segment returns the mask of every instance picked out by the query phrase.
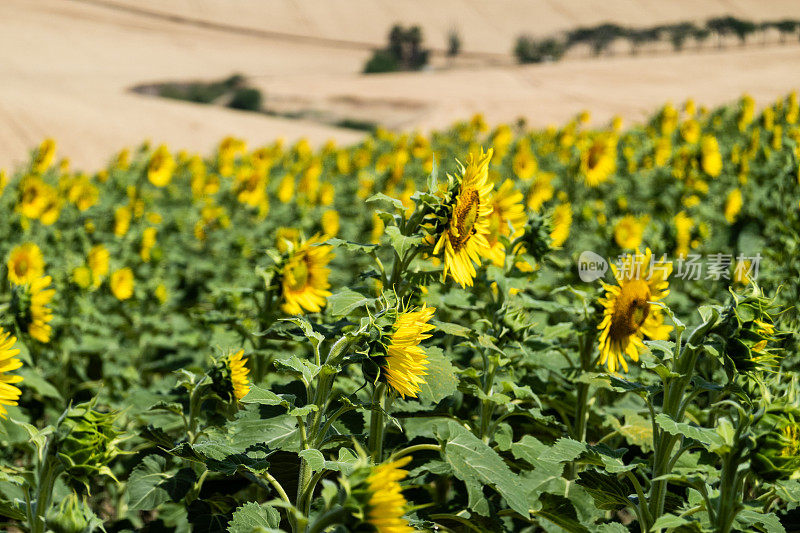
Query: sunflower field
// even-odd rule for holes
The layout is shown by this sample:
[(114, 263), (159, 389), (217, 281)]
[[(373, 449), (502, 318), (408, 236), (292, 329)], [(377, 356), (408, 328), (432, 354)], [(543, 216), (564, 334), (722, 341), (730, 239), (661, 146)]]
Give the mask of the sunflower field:
[(0, 513), (6, 532), (292, 532), (461, 532), (792, 531), (800, 521), (800, 357), (800, 107), (795, 93), (759, 111), (750, 96), (718, 109), (665, 105), (643, 125), (592, 128), (587, 112), (560, 128), (529, 130), (522, 122), (490, 129), (481, 116), (427, 136), (378, 130), (354, 147), (273, 144), (255, 149), (228, 137), (209, 158), (146, 144), (116, 155), (94, 175), (72, 170), (52, 139), (42, 142), (25, 166), (0, 176), (0, 415)]

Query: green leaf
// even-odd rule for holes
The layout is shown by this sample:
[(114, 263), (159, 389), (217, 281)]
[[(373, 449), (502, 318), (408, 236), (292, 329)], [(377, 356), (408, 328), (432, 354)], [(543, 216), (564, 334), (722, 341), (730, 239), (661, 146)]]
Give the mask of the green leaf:
[(166, 472), (166, 459), (158, 455), (149, 455), (143, 459), (141, 463), (135, 467), (129, 478), (127, 486), (128, 505), (131, 510), (150, 510), (169, 500), (176, 501), (182, 498), (192, 486), (196, 480), (196, 476), (193, 470), (189, 468), (182, 469), (176, 473)]
[(458, 382), (458, 378), (456, 374), (455, 368), (446, 357), (441, 349), (437, 347), (427, 347), (426, 352), (428, 359), (428, 366), (426, 370), (425, 383), (420, 385), (420, 391), (419, 396), (420, 400), (436, 403), (451, 395), (457, 390)]
[(522, 481), (518, 476), (514, 474), (503, 460), (494, 450), (464, 427), (453, 421), (447, 421), (446, 425), (442, 423), (437, 425), (435, 429), (444, 443), (444, 458), (453, 470), (454, 475), (466, 483), (468, 490), (480, 492), (481, 486), (487, 485), (495, 489), (506, 501), (509, 507), (525, 517), (529, 516), (529, 509), (526, 492), (520, 489)]
[(343, 288), (327, 298), (327, 309), (331, 316), (345, 316), (354, 310), (360, 307), (366, 306), (374, 300), (348, 288)]
[(55, 399), (60, 401), (64, 401), (59, 391), (49, 382), (43, 378), (42, 378), (40, 374), (29, 367), (23, 367), (18, 370), (18, 374), (22, 376), (25, 388), (31, 389), (41, 395), (42, 397)]
[(629, 481), (626, 483), (621, 482), (615, 475), (601, 473), (594, 470), (587, 470), (580, 473), (578, 477), (577, 483), (583, 487), (592, 497), (598, 509), (614, 511), (622, 509), (632, 504), (628, 497), (635, 492)]
[(569, 532), (574, 533), (587, 533), (589, 530), (580, 523), (575, 507), (570, 500), (563, 496), (549, 493), (540, 494), (539, 500), (542, 506), (541, 510), (533, 511), (534, 515), (544, 518), (557, 525)]
[(658, 518), (654, 524), (652, 529), (657, 530), (671, 528), (676, 528), (691, 522), (687, 519), (673, 514), (667, 513)]
[(298, 455), (303, 459), (305, 459), (312, 472), (317, 472), (321, 470), (325, 467), (325, 459), (323, 453), (316, 449), (306, 449), (299, 452)]
[(723, 446), (725, 442), (722, 436), (719, 435), (715, 429), (703, 428), (691, 425), (687, 423), (677, 422), (668, 415), (664, 413), (659, 413), (655, 419), (656, 423), (665, 431), (676, 436), (684, 436), (695, 440), (704, 444), (716, 447)]
[(280, 396), (267, 389), (258, 386), (253, 384), (250, 387), (248, 394), (243, 397), (240, 401), (243, 403), (254, 403), (264, 405), (282, 405), (288, 409), (290, 406), (289, 402)]
[[(763, 529), (766, 533), (787, 533), (779, 519), (774, 513), (769, 513), (765, 514), (754, 508), (750, 508), (740, 511), (736, 517), (736, 521), (746, 526), (750, 526), (756, 524), (761, 525)], [(744, 527), (743, 530), (749, 530), (753, 528)]]
[(396, 226), (387, 226), (385, 230), (386, 234), (388, 235), (392, 246), (400, 257), (403, 258), (408, 251), (414, 247), (422, 243), (423, 239), (421, 236), (405, 236), (400, 233), (400, 229)]
[(0, 516), (19, 521), (24, 521), (26, 518), (25, 512), (19, 508), (12, 502), (5, 500), (0, 500)]
[(404, 211), (405, 207), (401, 200), (391, 197), (383, 193), (377, 193), (366, 199), (367, 203), (379, 201), (383, 201), (388, 203), (400, 211)]
[(342, 247), (350, 252), (354, 252), (369, 253), (379, 246), (375, 244), (366, 244), (343, 240), (339, 238), (331, 238), (325, 243), (337, 247)]
[(228, 533), (283, 533), (279, 528), (280, 518), (278, 511), (275, 508), (268, 505), (260, 505), (255, 502), (247, 502), (235, 511), (227, 529)]
[(570, 461), (574, 460), (580, 456), (586, 449), (586, 444), (574, 440), (569, 438), (560, 438), (553, 446), (546, 449), (540, 456), (540, 460), (555, 463)]
[(432, 323), (434, 324), (437, 330), (442, 332), (446, 334), (461, 337), (468, 338), (472, 336), (472, 331), (471, 329), (461, 325), (447, 322), (433, 321)]

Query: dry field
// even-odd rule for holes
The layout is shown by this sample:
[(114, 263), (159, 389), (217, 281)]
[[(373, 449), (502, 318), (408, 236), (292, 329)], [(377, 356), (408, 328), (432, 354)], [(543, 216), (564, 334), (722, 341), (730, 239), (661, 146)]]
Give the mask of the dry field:
[[(281, 137), (291, 140), (305, 135), (315, 144), (331, 138), (345, 144), (361, 138), (361, 133), (309, 120), (289, 120), (131, 94), (133, 85), (169, 80), (217, 79), (239, 71), (266, 92), (268, 105), (280, 111), (298, 112), (332, 121), (344, 118), (375, 121), (395, 129), (438, 128), (476, 112), (484, 112), (491, 123), (524, 117), (532, 125), (558, 124), (583, 109), (590, 109), (599, 124), (618, 113), (630, 121), (640, 120), (652, 108), (668, 100), (678, 102), (692, 95), (701, 104), (715, 105), (749, 92), (761, 103), (786, 93), (798, 82), (793, 66), (800, 60), (800, 46), (793, 44), (749, 47), (598, 59), (577, 58), (550, 65), (516, 67), (507, 55), (515, 36), (525, 30), (537, 35), (604, 20), (643, 25), (680, 20), (699, 20), (726, 12), (754, 20), (800, 15), (800, 5), (792, 2), (671, 2), (669, 9), (656, 1), (571, 2), (501, 2), (488, 9), (478, 1), (408, 2), (401, 9), (390, 1), (272, 2), (267, 12), (255, 2), (214, 0), (162, 2), (151, 0), (6, 0), (0, 4), (0, 108), (0, 167), (8, 167), (27, 157), (27, 151), (47, 135), (57, 139), (76, 165), (95, 168), (119, 147), (136, 144), (145, 138), (204, 153), (224, 135), (233, 134), (257, 144)], [(421, 23), (430, 46), (441, 49), (450, 27), (460, 30), (468, 60), (429, 72), (368, 76), (358, 74), (372, 46), (380, 44), (392, 22)]]

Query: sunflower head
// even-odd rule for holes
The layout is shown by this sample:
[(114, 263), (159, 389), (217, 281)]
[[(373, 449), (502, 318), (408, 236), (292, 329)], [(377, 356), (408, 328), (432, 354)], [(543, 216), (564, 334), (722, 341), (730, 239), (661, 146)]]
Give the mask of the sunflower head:
[(15, 357), (20, 353), (19, 349), (14, 348), (17, 339), (0, 328), (0, 418), (6, 419), (7, 411), (5, 406), (16, 405), (22, 392), (14, 385), (22, 381), (23, 377), (9, 373), (22, 367), (22, 362)]
[(151, 156), (147, 169), (147, 177), (151, 184), (158, 187), (164, 187), (171, 181), (176, 164), (174, 159), (166, 145), (160, 145)]
[(17, 285), (22, 285), (30, 282), (42, 276), (44, 272), (44, 259), (40, 249), (35, 243), (25, 243), (15, 247), (10, 253), (7, 264), (9, 281)]
[(384, 381), (401, 396), (416, 398), (422, 384), (426, 383), (425, 378), (428, 362), (427, 355), (420, 343), (432, 336), (428, 333), (435, 328), (429, 322), (437, 309), (423, 305), (421, 308), (411, 309), (396, 307), (372, 319), (373, 326), (372, 339), (367, 348), (368, 360), (376, 363), (380, 367), (379, 380)]
[(599, 338), (600, 359), (599, 364), (607, 366), (609, 372), (615, 372), (619, 368), (628, 371), (626, 357), (638, 362), (639, 352), (645, 349), (643, 342), (644, 337), (652, 339), (667, 339), (672, 327), (663, 324), (663, 317), (660, 308), (652, 304), (663, 299), (669, 294), (667, 278), (671, 272), (671, 263), (653, 261), (652, 252), (647, 248), (644, 254), (637, 252), (623, 257), (619, 266), (611, 264), (611, 268), (616, 281), (615, 285), (603, 283), (606, 296), (598, 301), (604, 307), (603, 318), (598, 327), (601, 331)]
[(117, 270), (112, 274), (110, 282), (111, 291), (116, 298), (121, 301), (129, 299), (133, 296), (135, 283), (134, 276), (132, 269), (128, 267), (124, 267), (124, 268)]
[(430, 242), (435, 243), (432, 253), (442, 259), (444, 264), (443, 276), (449, 275), (463, 287), (473, 285), (473, 280), (476, 275), (475, 264), (481, 265), (482, 258), (490, 258), (491, 248), (488, 239), (491, 229), (490, 216), (493, 210), (491, 202), (491, 193), (493, 185), (488, 179), (488, 167), (494, 152), (490, 149), (487, 153), (469, 154), (466, 166), (460, 165), (460, 171), (455, 177), (448, 174), (449, 186), (441, 196), (438, 205), (434, 206), (433, 212), (428, 218), (429, 224)]
[(611, 134), (603, 134), (596, 137), (582, 148), (580, 160), (580, 170), (587, 184), (593, 188), (608, 180), (611, 175), (615, 172), (617, 164), (617, 137)]
[(250, 388), (248, 377), (249, 370), (246, 366), (248, 359), (243, 358), (244, 350), (242, 349), (235, 352), (231, 352), (218, 360), (216, 362), (209, 374), (212, 379), (214, 389), (222, 398), (230, 400), (240, 400), (246, 396)]
[(402, 494), (402, 487), (400, 483), (409, 473), (402, 468), (411, 461), (411, 457), (407, 456), (398, 460), (378, 465), (359, 465), (341, 484), (346, 487), (349, 497), (345, 505), (350, 512), (346, 525), (348, 531), (359, 532), (375, 531), (381, 533), (413, 533), (414, 529), (410, 526), (408, 520), (403, 517), (407, 510), (408, 502)]
[(309, 239), (295, 243), (286, 241), (287, 251), (279, 268), (283, 302), (282, 309), (288, 314), (301, 314), (305, 312), (319, 312), (325, 306), (327, 299), (330, 295), (328, 277), (331, 270), (326, 266), (333, 258), (330, 245), (321, 245), (322, 239), (319, 235)]
[(31, 338), (43, 343), (48, 343), (51, 337), (52, 329), (50, 323), (53, 317), (53, 311), (48, 307), (55, 294), (55, 289), (49, 288), (53, 280), (49, 275), (35, 279), (30, 283), (14, 287), (12, 294), (10, 310), (15, 321), (21, 330), (27, 332)]

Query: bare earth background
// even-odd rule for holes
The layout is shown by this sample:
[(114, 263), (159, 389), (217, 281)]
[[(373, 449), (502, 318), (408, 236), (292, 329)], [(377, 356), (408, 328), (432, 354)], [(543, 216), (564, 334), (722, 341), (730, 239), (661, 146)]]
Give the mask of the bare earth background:
[[(639, 26), (690, 20), (700, 22), (709, 17), (728, 14), (755, 21), (800, 17), (800, 2), (793, 0), (615, 0), (593, 1), (565, 0), (168, 0), (1, 0), (0, 15), (0, 168), (11, 168), (27, 157), (28, 150), (49, 136), (58, 140), (60, 153), (69, 156), (77, 168), (97, 169), (118, 149), (146, 140), (206, 153), (225, 135), (237, 135), (256, 145), (282, 137), (289, 141), (305, 136), (316, 144), (332, 138), (343, 144), (360, 140), (362, 133), (325, 124), (311, 118), (373, 120), (392, 128), (421, 129), (439, 128), (482, 111), (491, 123), (524, 117), (531, 125), (559, 124), (586, 108), (599, 124), (617, 114), (636, 122), (667, 101), (678, 103), (691, 96), (704, 105), (722, 104), (747, 92), (763, 103), (800, 86), (800, 41), (779, 45), (776, 38), (755, 38), (745, 47), (692, 49), (676, 54), (663, 49), (628, 57), (625, 43), (614, 45), (619, 55), (597, 59), (578, 53), (556, 64), (515, 66), (509, 52), (516, 36), (525, 32), (540, 36), (582, 25), (608, 21)], [(293, 120), (132, 94), (132, 86), (163, 81), (215, 80), (240, 72), (264, 92), (270, 108), (288, 112), (301, 112), (310, 118)], [(422, 25), (426, 44), (436, 52), (445, 48), (450, 29), (459, 30), (465, 55), (452, 63), (435, 53), (432, 69), (424, 72), (363, 76), (359, 73), (372, 48), (383, 44), (390, 25), (397, 23)]]

